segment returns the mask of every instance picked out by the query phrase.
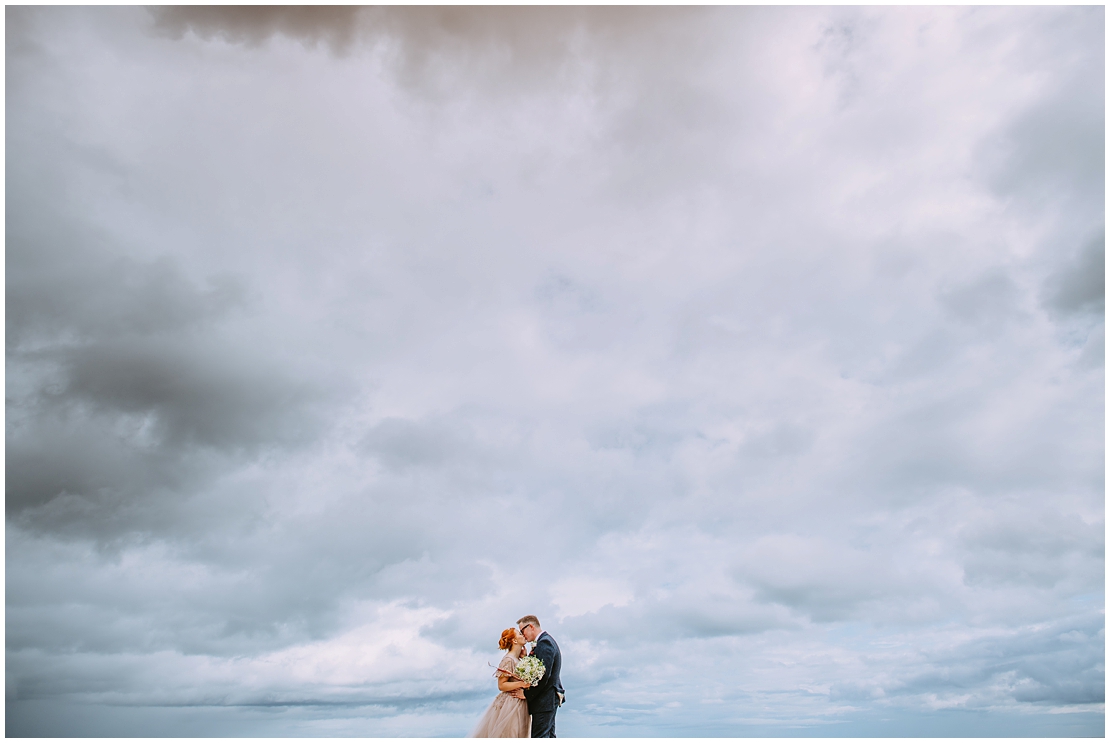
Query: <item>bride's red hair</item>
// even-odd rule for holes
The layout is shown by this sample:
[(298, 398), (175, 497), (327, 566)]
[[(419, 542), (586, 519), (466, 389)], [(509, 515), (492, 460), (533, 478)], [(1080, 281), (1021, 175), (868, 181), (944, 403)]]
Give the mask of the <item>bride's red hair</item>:
[(515, 634), (516, 630), (514, 628), (504, 629), (501, 635), (499, 643), (499, 648), (503, 650), (507, 650), (512, 647), (513, 642), (515, 638)]

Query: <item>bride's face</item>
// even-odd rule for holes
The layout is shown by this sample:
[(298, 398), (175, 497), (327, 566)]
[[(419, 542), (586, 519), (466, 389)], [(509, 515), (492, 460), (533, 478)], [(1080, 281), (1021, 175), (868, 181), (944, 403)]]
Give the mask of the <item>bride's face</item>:
[(526, 642), (524, 635), (517, 629), (514, 636), (514, 643), (523, 646)]

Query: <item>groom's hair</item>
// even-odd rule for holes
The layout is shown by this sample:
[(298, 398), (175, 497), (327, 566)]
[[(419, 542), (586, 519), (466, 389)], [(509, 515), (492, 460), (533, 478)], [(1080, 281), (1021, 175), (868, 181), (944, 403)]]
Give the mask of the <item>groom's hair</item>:
[(534, 615), (526, 615), (518, 620), (517, 623), (518, 627), (524, 625), (530, 624), (534, 625), (538, 629), (542, 628), (539, 619)]

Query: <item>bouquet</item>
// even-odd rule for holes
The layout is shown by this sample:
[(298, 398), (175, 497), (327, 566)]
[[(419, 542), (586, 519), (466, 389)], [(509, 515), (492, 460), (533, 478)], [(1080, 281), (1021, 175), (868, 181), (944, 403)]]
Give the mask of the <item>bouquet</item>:
[(545, 673), (545, 667), (541, 659), (532, 655), (520, 657), (516, 665), (514, 673), (517, 678), (527, 682), (531, 686), (535, 686)]

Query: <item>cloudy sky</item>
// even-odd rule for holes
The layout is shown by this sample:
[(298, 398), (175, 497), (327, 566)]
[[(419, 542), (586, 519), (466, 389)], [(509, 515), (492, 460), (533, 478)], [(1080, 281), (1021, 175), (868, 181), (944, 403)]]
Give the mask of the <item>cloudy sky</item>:
[(880, 735), (1101, 735), (1104, 730), (1104, 8), (558, 8), (228, 9), (6, 8), (6, 687), (8, 735), (463, 736), (493, 697), (498, 634), (522, 614), (535, 612), (562, 647), (568, 703), (557, 716), (560, 736)]

